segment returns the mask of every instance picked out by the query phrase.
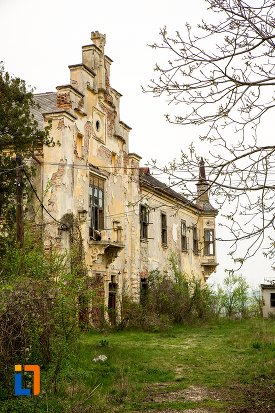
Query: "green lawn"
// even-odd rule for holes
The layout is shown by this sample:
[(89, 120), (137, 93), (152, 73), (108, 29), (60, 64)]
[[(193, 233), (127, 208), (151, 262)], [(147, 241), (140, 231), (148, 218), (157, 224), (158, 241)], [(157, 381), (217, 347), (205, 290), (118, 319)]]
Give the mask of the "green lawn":
[[(41, 384), (43, 392), (40, 397), (30, 400), (16, 399), (11, 410), (2, 402), (1, 412), (95, 413), (128, 412), (201, 412), (275, 412), (275, 381), (274, 377), (275, 355), (275, 322), (271, 320), (251, 320), (245, 321), (224, 322), (205, 326), (185, 326), (175, 327), (167, 332), (158, 333), (132, 332), (88, 333), (81, 336), (74, 352), (69, 357), (59, 379), (57, 396), (52, 394), (46, 376), (42, 376)], [(100, 355), (107, 355), (107, 361), (95, 363), (92, 359)]]

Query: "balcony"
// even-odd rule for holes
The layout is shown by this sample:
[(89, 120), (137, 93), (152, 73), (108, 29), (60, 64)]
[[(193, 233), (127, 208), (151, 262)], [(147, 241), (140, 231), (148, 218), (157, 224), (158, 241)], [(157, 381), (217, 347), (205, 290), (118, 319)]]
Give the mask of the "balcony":
[(203, 256), (201, 262), (201, 266), (203, 267), (203, 271), (205, 280), (207, 280), (211, 274), (215, 271), (217, 266), (219, 265), (216, 261), (216, 257), (214, 256)]
[(117, 242), (113, 242), (109, 240), (103, 240), (97, 241), (93, 240), (89, 240), (88, 245), (89, 243), (89, 254), (91, 259), (91, 263), (94, 263), (101, 258), (106, 267), (106, 268), (117, 258), (119, 253), (124, 247), (125, 246), (121, 243)]

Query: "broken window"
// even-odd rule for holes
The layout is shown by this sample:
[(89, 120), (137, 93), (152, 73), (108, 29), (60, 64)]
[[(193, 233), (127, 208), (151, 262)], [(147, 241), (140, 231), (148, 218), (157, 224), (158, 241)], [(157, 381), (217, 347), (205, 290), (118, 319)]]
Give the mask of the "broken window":
[(196, 226), (194, 226), (193, 229), (193, 253), (196, 255), (200, 254), (199, 253), (199, 241), (198, 230)]
[(148, 293), (149, 284), (148, 283), (148, 278), (141, 278), (140, 287), (140, 299), (141, 303), (144, 303), (147, 297)]
[(204, 232), (204, 255), (214, 255), (215, 251), (214, 244), (214, 229), (205, 229)]
[(167, 218), (166, 214), (162, 213), (161, 214), (161, 236), (162, 244), (166, 246), (167, 244)]
[(147, 207), (143, 205), (140, 205), (140, 239), (148, 239), (148, 234), (149, 216), (149, 212)]
[(109, 320), (112, 325), (115, 325), (116, 323), (116, 299), (117, 287), (117, 283), (114, 282), (114, 276), (112, 276), (112, 280), (109, 284), (109, 289), (108, 306), (108, 310)]
[(91, 175), (90, 176), (89, 193), (89, 197), (90, 219), (91, 219), (90, 224), (90, 236), (95, 240), (100, 240), (101, 238), (100, 232), (104, 227), (104, 179)]
[(186, 223), (186, 221), (183, 221), (182, 219), (181, 224), (181, 247), (182, 251), (187, 251), (188, 247), (187, 242)]
[(275, 293), (270, 293), (270, 305), (271, 307), (275, 307)]

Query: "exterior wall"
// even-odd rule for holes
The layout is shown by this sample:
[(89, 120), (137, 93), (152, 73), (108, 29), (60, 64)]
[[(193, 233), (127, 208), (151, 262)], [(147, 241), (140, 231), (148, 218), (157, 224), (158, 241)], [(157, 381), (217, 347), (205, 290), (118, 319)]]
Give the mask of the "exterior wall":
[[(51, 135), (55, 143), (55, 148), (44, 147), (43, 154), (39, 159), (41, 166), (43, 203), (52, 216), (57, 220), (55, 222), (44, 210), (43, 215), (45, 248), (70, 249), (69, 234), (57, 221), (66, 222), (66, 214), (72, 214), (79, 219), (85, 254), (86, 263), (89, 269), (91, 279), (96, 279), (98, 294), (102, 299), (102, 304), (108, 307), (109, 289), (110, 283), (116, 284), (118, 297), (123, 288), (137, 300), (139, 295), (139, 249), (136, 242), (140, 216), (132, 213), (128, 207), (129, 201), (137, 204), (139, 195), (138, 184), (138, 170), (140, 157), (134, 154), (129, 154), (128, 145), (128, 136), (130, 129), (126, 124), (120, 121), (119, 102), (121, 95), (109, 86), (111, 60), (104, 53), (104, 37), (97, 32), (91, 34), (95, 44), (83, 47), (83, 60), (81, 64), (70, 66), (70, 85), (57, 87), (57, 107), (54, 113), (44, 114), (45, 125), (51, 124)], [(101, 232), (101, 241), (90, 240), (89, 229), (91, 218), (89, 208), (89, 180), (90, 174), (104, 179), (104, 228)]]
[[(151, 271), (158, 269), (169, 272), (170, 268), (169, 258), (173, 257), (179, 269), (187, 275), (205, 281), (214, 269), (211, 265), (209, 273), (209, 264), (216, 266), (216, 256), (204, 256), (204, 228), (215, 230), (215, 217), (199, 215), (197, 210), (190, 207), (185, 207), (174, 200), (167, 197), (152, 193), (150, 190), (141, 188), (141, 202), (148, 207), (149, 213), (148, 240), (141, 240), (141, 278), (146, 278)], [(167, 246), (163, 246), (161, 238), (161, 212), (167, 215)], [(181, 221), (186, 221), (187, 233), (187, 251), (182, 251), (181, 243)], [(197, 226), (199, 237), (199, 242), (198, 255), (193, 252), (193, 238), (192, 227)]]
[[(146, 278), (152, 269), (168, 270), (167, 262), (173, 252), (182, 271), (204, 280), (215, 268), (215, 257), (208, 258), (203, 256), (203, 227), (215, 228), (214, 213), (206, 214), (198, 207), (188, 207), (174, 199), (165, 195), (156, 195), (153, 190), (140, 187), (139, 170), (140, 157), (129, 152), (129, 127), (120, 120), (120, 94), (110, 87), (110, 71), (111, 59), (104, 55), (105, 36), (95, 31), (92, 35), (93, 44), (82, 47), (82, 63), (70, 67), (70, 85), (57, 86), (56, 105), (49, 111), (43, 111), (44, 125), (51, 125), (51, 135), (55, 143), (55, 147), (43, 147), (43, 153), (37, 156), (40, 172), (36, 181), (40, 195), (44, 205), (51, 216), (44, 209), (39, 221), (43, 223), (45, 247), (62, 251), (70, 249), (70, 235), (67, 229), (68, 221), (72, 215), (78, 219), (84, 250), (85, 259), (91, 279), (91, 286), (97, 293), (93, 303), (92, 319), (96, 322), (100, 315), (99, 305), (111, 306), (114, 290), (118, 299), (123, 289), (137, 301), (140, 293), (140, 278)], [(104, 229), (100, 231), (101, 239), (91, 239), (89, 232), (91, 217), (89, 207), (89, 184), (91, 176), (98, 177), (104, 181)], [(140, 242), (140, 203), (145, 201), (150, 208), (149, 242)], [(168, 235), (167, 249), (161, 245), (160, 218), (160, 211), (167, 213)], [(189, 232), (189, 248), (187, 252), (181, 252), (181, 219), (185, 219)], [(197, 225), (200, 234), (199, 255), (193, 254), (190, 227)], [(119, 307), (119, 298), (115, 306)]]
[(275, 294), (275, 286), (273, 285), (262, 285), (261, 287), (262, 291), (263, 307), (263, 316), (264, 318), (268, 318), (271, 315), (275, 315), (275, 307), (271, 306), (270, 297), (271, 293)]

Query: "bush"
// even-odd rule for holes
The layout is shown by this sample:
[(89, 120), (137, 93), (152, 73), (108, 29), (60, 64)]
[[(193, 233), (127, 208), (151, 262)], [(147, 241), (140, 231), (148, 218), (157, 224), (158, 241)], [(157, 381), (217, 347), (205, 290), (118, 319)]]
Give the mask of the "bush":
[(179, 271), (171, 259), (171, 275), (156, 270), (151, 273), (148, 279), (148, 288), (143, 291), (140, 304), (132, 302), (127, 295), (122, 296), (121, 311), (121, 321), (119, 328), (131, 327), (140, 328), (147, 331), (158, 331), (163, 330), (174, 324), (182, 324), (193, 323), (199, 320), (203, 321), (211, 319), (216, 316), (215, 309), (215, 294), (210, 290), (208, 286), (194, 277), (190, 278)]
[(0, 384), (0, 393), (2, 401), (13, 394), (12, 379), (15, 364), (38, 364), (48, 372), (49, 379), (53, 386), (53, 390), (56, 391), (57, 381), (68, 347), (74, 337), (77, 330), (77, 318), (79, 302), (78, 298), (84, 289), (84, 278), (77, 277), (75, 273), (70, 272), (68, 262), (71, 258), (52, 253), (45, 255), (43, 249), (31, 243), (22, 250), (15, 246), (7, 253), (2, 262), (2, 276), (0, 280), (0, 366), (2, 378)]

